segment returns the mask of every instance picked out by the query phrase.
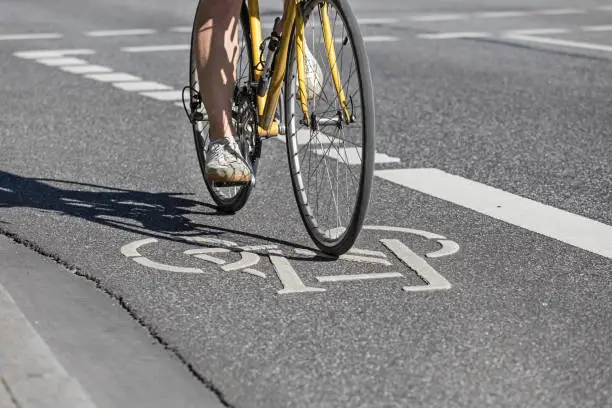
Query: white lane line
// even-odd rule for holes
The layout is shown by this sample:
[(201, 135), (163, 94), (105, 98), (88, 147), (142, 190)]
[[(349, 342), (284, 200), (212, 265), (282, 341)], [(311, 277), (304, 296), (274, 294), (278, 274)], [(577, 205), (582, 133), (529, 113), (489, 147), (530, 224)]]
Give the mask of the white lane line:
[(547, 15), (561, 15), (582, 14), (586, 14), (587, 10), (583, 9), (567, 8), (563, 9), (548, 9), (538, 10), (533, 12), (534, 14)]
[(56, 57), (52, 58), (42, 58), (36, 59), (36, 62), (49, 66), (69, 66), (88, 65), (87, 61), (78, 58), (70, 57)]
[(504, 38), (520, 41), (554, 45), (566, 47), (586, 49), (598, 51), (608, 52), (612, 52), (612, 46), (584, 42), (570, 41), (553, 38), (522, 35), (508, 35)]
[(569, 29), (559, 28), (544, 28), (542, 29), (529, 29), (509, 30), (502, 32), (502, 35), (547, 35), (567, 33), (571, 31)]
[(399, 22), (399, 20), (395, 18), (358, 18), (358, 23), (362, 25), (371, 25), (390, 24), (395, 24)]
[(87, 65), (64, 66), (60, 67), (63, 71), (76, 74), (84, 74), (105, 73), (109, 73), (113, 71), (111, 68), (105, 66), (89, 64)]
[(608, 258), (612, 259), (612, 227), (597, 221), (503, 191), (499, 189), (432, 168), (416, 169), (382, 170), (375, 171), (375, 175), (389, 181), (453, 203), (505, 222), (543, 235)]
[(482, 12), (474, 13), (472, 17), (479, 18), (503, 18), (520, 17), (529, 15), (529, 13), (524, 11), (500, 11), (496, 12)]
[(584, 26), (583, 25), (582, 30), (590, 32), (595, 32), (612, 31), (612, 25), (596, 25), (594, 26)]
[(67, 56), (72, 55), (91, 55), (95, 53), (95, 51), (90, 49), (59, 49), (57, 50), (33, 50), (27, 51), (15, 52), (14, 55), (20, 58), (29, 59), (50, 58), (54, 58)]
[(468, 18), (468, 16), (464, 14), (437, 14), (433, 15), (423, 15), (413, 16), (409, 17), (409, 20), (417, 22), (431, 22), (450, 21), (459, 20)]
[(0, 284), (0, 362), (2, 383), (0, 387), (4, 386), (8, 388), (17, 405), (21, 407), (47, 406), (95, 408), (95, 405), (76, 378), (72, 377), (55, 357), (51, 350), (20, 310), (8, 292)]
[(169, 90), (167, 91), (161, 91), (143, 92), (139, 94), (154, 99), (161, 101), (182, 101), (182, 92), (178, 90)]
[(171, 32), (182, 33), (191, 33), (192, 29), (192, 26), (176, 26), (176, 27), (169, 28)]
[(90, 31), (83, 33), (87, 36), (92, 37), (108, 37), (123, 36), (127, 36), (148, 35), (155, 34), (157, 31), (153, 29), (124, 29), (122, 30), (102, 30)]
[(102, 82), (129, 82), (140, 81), (141, 78), (134, 76), (130, 74), (118, 72), (113, 73), (91, 74), (85, 75), (85, 77), (91, 79)]
[(598, 10), (605, 11), (612, 11), (612, 5), (608, 5), (606, 6), (601, 6), (597, 8)]
[(398, 38), (397, 37), (389, 36), (364, 36), (363, 38), (365, 42), (394, 42), (398, 40)]
[(141, 46), (133, 46), (125, 47), (121, 48), (121, 51), (134, 53), (153, 52), (178, 51), (189, 50), (190, 48), (189, 44), (174, 44), (172, 45), (163, 45)]
[(148, 91), (152, 91), (171, 90), (171, 87), (157, 82), (149, 81), (137, 81), (133, 82), (122, 82), (114, 83), (113, 86), (123, 90), (131, 92)]
[(320, 283), (333, 282), (359, 281), (362, 280), (385, 279), (392, 278), (400, 278), (404, 276), (400, 273), (396, 272), (389, 272), (387, 273), (370, 273), (364, 274), (342, 275), (320, 276), (315, 277)]
[(486, 38), (491, 36), (491, 34), (486, 32), (449, 32), (445, 33), (439, 33), (419, 34), (417, 38), (434, 40), (443, 39), (458, 39), (481, 38)]
[(33, 33), (31, 34), (8, 34), (0, 35), (0, 41), (9, 41), (26, 40), (49, 39), (58, 39), (63, 38), (63, 35), (58, 33)]

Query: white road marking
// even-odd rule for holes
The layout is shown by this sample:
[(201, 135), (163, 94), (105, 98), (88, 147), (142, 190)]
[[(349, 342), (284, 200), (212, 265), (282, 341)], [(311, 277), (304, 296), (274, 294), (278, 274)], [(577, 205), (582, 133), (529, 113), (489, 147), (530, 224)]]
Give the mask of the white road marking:
[(358, 18), (358, 23), (362, 25), (370, 25), (389, 24), (394, 24), (399, 22), (399, 20), (395, 18)]
[(65, 66), (59, 67), (64, 71), (71, 73), (78, 74), (84, 74), (105, 73), (109, 73), (113, 71), (111, 68), (99, 65), (93, 65), (89, 64), (87, 65)]
[(293, 268), (291, 264), (285, 257), (274, 255), (270, 255), (269, 257), (279, 279), (283, 285), (283, 288), (276, 293), (281, 294), (302, 293), (309, 292), (323, 292), (327, 289), (306, 286)]
[(482, 32), (449, 32), (445, 33), (441, 33), (419, 34), (418, 38), (435, 40), (442, 39), (458, 39), (481, 38), (491, 37), (491, 33)]
[(148, 35), (155, 34), (157, 31), (153, 29), (124, 29), (122, 30), (103, 30), (91, 31), (85, 32), (85, 35), (91, 37), (108, 37), (123, 36), (127, 36)]
[(157, 82), (149, 81), (136, 81), (134, 82), (122, 82), (114, 83), (113, 86), (123, 90), (131, 92), (140, 91), (147, 91), (168, 90), (172, 89), (171, 87)]
[(260, 271), (251, 268), (247, 268), (243, 270), (243, 272), (256, 276), (263, 278), (266, 278), (266, 274)]
[(320, 283), (336, 282), (358, 281), (365, 280), (384, 279), (393, 278), (402, 278), (405, 276), (398, 272), (389, 272), (385, 273), (369, 273), (363, 274), (341, 275), (319, 276), (315, 277)]
[(419, 22), (429, 22), (450, 21), (459, 20), (468, 18), (468, 16), (464, 14), (436, 14), (432, 15), (423, 15), (413, 16), (409, 17), (409, 20)]
[(95, 51), (90, 49), (60, 49), (56, 50), (39, 50), (23, 51), (14, 53), (14, 55), (20, 58), (28, 59), (51, 58), (55, 58), (73, 55), (91, 55), (95, 53)]
[(166, 91), (161, 91), (143, 92), (139, 94), (154, 99), (161, 101), (178, 101), (182, 100), (182, 92), (178, 90), (170, 90)]
[(0, 363), (2, 380), (0, 387), (8, 388), (16, 406), (27, 408), (37, 406), (72, 407), (95, 408), (95, 405), (77, 380), (71, 376), (56, 358), (52, 351), (40, 336), (18, 307), (8, 292), (0, 284)]
[(395, 42), (399, 39), (398, 38), (393, 36), (364, 36), (363, 38), (364, 42), (371, 42), (369, 43), (376, 42)]
[[(313, 149), (314, 153), (318, 155), (326, 155), (326, 157), (336, 160), (344, 164), (351, 165), (360, 165), (362, 161), (362, 157), (361, 148), (357, 147), (341, 147), (336, 149), (329, 149), (325, 148), (321, 149)], [(387, 154), (375, 152), (375, 163), (381, 164), (388, 163), (400, 163), (401, 159), (400, 158), (388, 156)]]
[(482, 12), (474, 13), (472, 17), (479, 18), (502, 18), (519, 17), (526, 16), (530, 13), (523, 11), (500, 11), (496, 12)]
[(538, 10), (533, 12), (534, 14), (547, 15), (561, 15), (580, 14), (584, 14), (588, 12), (584, 9), (566, 8), (564, 9), (550, 9)]
[(26, 40), (49, 39), (58, 39), (63, 38), (63, 35), (58, 33), (32, 33), (30, 34), (8, 34), (0, 35), (0, 41), (11, 41)]
[(545, 28), (541, 29), (527, 29), (511, 30), (503, 31), (502, 34), (503, 36), (512, 35), (543, 35), (550, 34), (548, 35), (567, 33), (571, 31), (569, 29), (559, 28)]
[(175, 27), (173, 27), (169, 30), (172, 32), (183, 33), (191, 33), (192, 31), (192, 26), (179, 26)]
[(582, 30), (591, 32), (595, 32), (612, 31), (612, 25), (598, 25), (594, 26), (584, 26), (583, 25)]
[(233, 271), (248, 268), (254, 266), (258, 264), (260, 260), (260, 256), (254, 253), (250, 252), (240, 252), (241, 260), (223, 266), (221, 270), (228, 271)]
[(612, 46), (605, 45), (592, 43), (572, 41), (557, 39), (556, 38), (540, 37), (524, 35), (507, 35), (505, 38), (521, 41), (530, 42), (553, 45), (561, 46), (565, 47), (586, 49), (607, 52), (612, 52)]
[(376, 176), (392, 182), (453, 203), (508, 223), (560, 241), (599, 255), (612, 259), (612, 226), (574, 214), (467, 179), (435, 169), (418, 169), (381, 170), (375, 172)]
[(371, 250), (361, 249), (357, 248), (353, 248), (348, 251), (349, 255), (350, 254), (362, 255), (379, 257), (384, 258), (386, 258), (386, 256), (383, 252)]
[(377, 258), (379, 257), (374, 257), (358, 255), (347, 254), (343, 254), (338, 258), (343, 260), (352, 261), (362, 263), (368, 263), (379, 264), (388, 266), (393, 265), (385, 259)]
[(91, 74), (85, 75), (85, 77), (91, 79), (102, 82), (129, 82), (140, 81), (141, 78), (134, 76), (130, 74), (118, 72), (113, 73)]
[(134, 241), (121, 247), (120, 251), (124, 256), (146, 267), (158, 270), (181, 273), (203, 273), (202, 269), (185, 267), (180, 267), (164, 264), (150, 260), (139, 253), (138, 250), (141, 246), (159, 242), (154, 238), (146, 238), (138, 241)]
[(140, 46), (134, 46), (124, 47), (120, 51), (133, 53), (156, 52), (179, 51), (189, 50), (190, 48), (189, 44), (175, 44), (171, 45), (162, 45)]
[(425, 286), (407, 286), (402, 289), (408, 292), (415, 292), (439, 290), (446, 290), (451, 289), (451, 285), (449, 281), (441, 275), (434, 269), (422, 258), (415, 253), (400, 241), (395, 239), (384, 239), (380, 241), (399, 258), (404, 263), (411, 269), (415, 271), (420, 278), (428, 284)]
[(607, 5), (605, 6), (601, 6), (597, 8), (598, 10), (607, 11), (612, 11), (612, 5)]
[(85, 65), (89, 64), (85, 60), (77, 58), (71, 57), (55, 57), (53, 58), (42, 58), (36, 59), (36, 62), (49, 66), (68, 66)]

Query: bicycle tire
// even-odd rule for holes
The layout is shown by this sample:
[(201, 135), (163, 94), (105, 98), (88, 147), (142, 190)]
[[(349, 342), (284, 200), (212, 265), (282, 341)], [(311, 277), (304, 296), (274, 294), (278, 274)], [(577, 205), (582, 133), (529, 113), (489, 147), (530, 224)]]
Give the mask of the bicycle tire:
[[(285, 122), (287, 133), (287, 152), (293, 189), (297, 205), (303, 222), (309, 235), (320, 250), (328, 254), (337, 255), (343, 254), (353, 246), (362, 228), (369, 204), (374, 166), (375, 142), (374, 138), (375, 120), (372, 80), (364, 42), (355, 17), (347, 0), (313, 0), (305, 3), (303, 7), (305, 26), (311, 17), (312, 12), (319, 10), (316, 6), (325, 3), (334, 7), (346, 30), (346, 39), (342, 39), (342, 47), (349, 43), (355, 63), (361, 106), (356, 122), (361, 122), (361, 147), (347, 147), (349, 142), (341, 138), (332, 139), (326, 134), (314, 134), (311, 127), (307, 144), (318, 143), (323, 146), (320, 139), (331, 141), (330, 146), (334, 146), (336, 139), (339, 147), (330, 147), (318, 150), (328, 168), (328, 178), (331, 179), (325, 156), (333, 152), (337, 164), (344, 154), (347, 159), (346, 166), (351, 167), (349, 153), (355, 153), (360, 160), (359, 180), (346, 179), (356, 186), (354, 201), (346, 225), (337, 225), (333, 228), (323, 224), (325, 213), (318, 215), (315, 210), (319, 208), (319, 196), (310, 190), (310, 162), (304, 161), (306, 154), (302, 157), (297, 115), (301, 113), (296, 94), (296, 35), (294, 26), (285, 80)], [(336, 210), (337, 224), (341, 222), (338, 206), (338, 200), (334, 199)], [(309, 179), (304, 181), (304, 175), (308, 175)], [(325, 82), (320, 85), (324, 90)], [(309, 161), (313, 158), (309, 155)]]
[[(219, 185), (206, 179), (205, 174), (206, 159), (204, 154), (208, 140), (208, 126), (204, 116), (204, 120), (192, 121), (192, 126), (196, 151), (201, 173), (207, 188), (213, 200), (221, 212), (234, 213), (242, 209), (247, 202), (254, 187), (252, 182), (244, 185), (234, 186), (227, 186)], [(195, 53), (196, 16), (193, 21), (190, 46), (190, 71), (189, 75), (190, 87), (190, 108), (197, 107), (202, 113), (204, 108), (201, 99), (196, 67)], [(241, 36), (244, 43), (242, 52), (246, 51), (248, 62), (248, 79), (249, 83), (253, 80), (252, 73), (253, 62), (251, 50), (250, 25), (247, 6), (243, 2), (240, 13)], [(252, 143), (246, 140), (237, 140), (245, 158), (249, 156), (244, 143)], [(258, 157), (250, 157), (249, 160), (255, 177), (258, 161)]]

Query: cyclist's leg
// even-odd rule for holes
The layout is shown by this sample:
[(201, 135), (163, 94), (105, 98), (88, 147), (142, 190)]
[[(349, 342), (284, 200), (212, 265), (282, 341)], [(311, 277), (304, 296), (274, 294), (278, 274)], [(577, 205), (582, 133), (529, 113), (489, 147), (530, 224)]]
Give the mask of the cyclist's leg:
[(239, 54), (238, 45), (238, 34), (239, 14), (242, 2), (241, 0), (201, 0), (196, 18), (196, 27), (197, 31), (196, 40), (196, 50), (198, 74), (203, 101), (207, 112), (210, 125), (210, 136), (213, 140), (231, 137), (235, 135), (231, 119), (232, 98), (235, 84), (235, 68)]

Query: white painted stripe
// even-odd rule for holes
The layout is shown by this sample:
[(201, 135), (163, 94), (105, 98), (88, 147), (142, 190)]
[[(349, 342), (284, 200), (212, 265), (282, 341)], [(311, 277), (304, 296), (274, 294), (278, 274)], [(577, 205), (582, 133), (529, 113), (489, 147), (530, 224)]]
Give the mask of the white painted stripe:
[(88, 49), (60, 49), (56, 50), (36, 50), (16, 52), (13, 54), (19, 58), (30, 59), (49, 58), (53, 58), (62, 57), (70, 55), (90, 55), (95, 53), (95, 51)]
[(429, 22), (448, 21), (459, 20), (468, 18), (468, 16), (464, 14), (436, 14), (434, 15), (422, 15), (409, 17), (410, 20), (418, 22)]
[(371, 25), (390, 24), (395, 24), (399, 22), (399, 20), (395, 18), (358, 18), (358, 23), (362, 25)]
[(141, 46), (135, 46), (125, 47), (121, 48), (121, 51), (134, 53), (153, 52), (178, 51), (189, 50), (190, 48), (189, 44), (175, 44), (173, 45), (163, 45)]
[(74, 66), (65, 66), (59, 67), (64, 71), (76, 74), (85, 74), (104, 73), (108, 73), (112, 72), (112, 69), (108, 67), (99, 65), (78, 65)]
[(46, 406), (95, 408), (95, 405), (76, 379), (71, 376), (55, 357), (51, 350), (20, 310), (8, 292), (0, 284), (0, 362), (2, 382), (0, 387), (9, 387), (16, 406), (27, 408)]
[(574, 48), (579, 48), (607, 52), (612, 52), (612, 46), (583, 42), (569, 41), (558, 39), (545, 37), (541, 37), (521, 35), (511, 35), (506, 37), (507, 38), (520, 41), (531, 42)]
[(594, 26), (586, 26), (582, 27), (582, 30), (591, 32), (595, 32), (612, 31), (612, 25), (598, 25)]
[(348, 251), (349, 254), (353, 254), (370, 256), (374, 256), (384, 258), (386, 258), (386, 256), (383, 252), (379, 251), (369, 250), (365, 249), (353, 248)]
[(167, 91), (160, 91), (146, 92), (142, 92), (141, 95), (154, 99), (162, 101), (182, 101), (182, 92), (178, 90), (169, 90)]
[(36, 59), (36, 62), (49, 66), (65, 66), (84, 65), (88, 65), (87, 61), (78, 58), (70, 57), (60, 57), (58, 58), (44, 58)]
[(344, 254), (340, 255), (339, 259), (356, 262), (363, 263), (368, 263), (379, 264), (389, 266), (393, 265), (388, 260), (375, 257), (366, 256), (360, 255)]
[(179, 26), (175, 27), (173, 27), (169, 30), (172, 32), (183, 33), (191, 33), (192, 30), (192, 26)]
[(597, 8), (598, 10), (607, 11), (612, 11), (612, 5), (607, 5), (605, 6), (601, 6)]
[(125, 29), (121, 30), (103, 30), (91, 31), (85, 32), (85, 35), (91, 37), (104, 37), (125, 36), (148, 35), (155, 34), (157, 31), (153, 29)]
[(87, 78), (102, 82), (127, 82), (140, 81), (141, 78), (125, 73), (120, 73), (115, 72), (115, 73), (90, 74), (84, 76)]
[(470, 180), (435, 169), (415, 169), (381, 170), (375, 172), (375, 175), (389, 181), (456, 204), (497, 219), (603, 256), (612, 259), (612, 226), (577, 215)]
[(446, 33), (441, 33), (419, 34), (418, 36), (419, 38), (436, 40), (441, 39), (458, 39), (481, 38), (491, 37), (491, 33), (481, 32), (448, 32)]
[(566, 8), (564, 9), (547, 9), (535, 11), (533, 12), (534, 14), (549, 15), (562, 15), (579, 14), (583, 14), (587, 13), (587, 11), (583, 9)]
[(394, 42), (398, 40), (398, 38), (397, 37), (389, 36), (364, 36), (363, 38), (365, 42)]
[(506, 36), (507, 35), (533, 35), (560, 34), (570, 32), (570, 29), (558, 28), (545, 28), (541, 29), (528, 29), (510, 30), (502, 32), (502, 35)]
[(34, 33), (30, 34), (8, 34), (0, 35), (0, 41), (28, 40), (47, 39), (58, 39), (63, 37), (63, 35), (58, 33)]
[(400, 278), (404, 276), (400, 273), (396, 272), (389, 272), (387, 273), (372, 273), (364, 274), (342, 275), (320, 276), (315, 277), (320, 283), (331, 282), (359, 281), (362, 280), (385, 279), (390, 278)]
[(497, 12), (481, 12), (473, 14), (473, 17), (478, 18), (500, 18), (519, 17), (528, 15), (528, 13), (524, 11), (501, 11)]
[(134, 82), (122, 82), (114, 83), (113, 86), (123, 90), (132, 92), (139, 91), (149, 91), (168, 90), (172, 89), (171, 87), (157, 82), (149, 81), (136, 81)]

